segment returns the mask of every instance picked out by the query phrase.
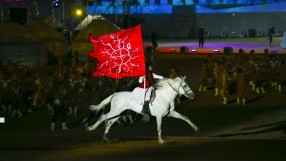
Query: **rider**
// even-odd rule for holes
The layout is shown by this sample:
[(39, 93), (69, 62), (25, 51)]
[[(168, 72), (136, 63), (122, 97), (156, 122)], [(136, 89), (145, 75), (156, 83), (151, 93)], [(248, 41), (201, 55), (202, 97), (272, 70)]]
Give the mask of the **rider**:
[[(146, 75), (139, 77), (139, 87), (137, 87), (137, 90), (139, 90), (143, 91), (142, 94), (144, 94), (141, 98), (143, 97), (144, 99), (144, 103), (143, 108), (141, 112), (144, 114), (146, 114), (150, 111), (148, 111), (150, 99), (151, 99), (151, 94), (154, 88), (155, 87), (153, 87), (155, 83), (155, 79), (162, 79), (165, 77), (156, 74), (152, 72), (153, 66), (149, 63), (147, 61), (145, 65)], [(145, 86), (144, 83), (145, 82)], [(144, 80), (145, 78), (145, 81)]]

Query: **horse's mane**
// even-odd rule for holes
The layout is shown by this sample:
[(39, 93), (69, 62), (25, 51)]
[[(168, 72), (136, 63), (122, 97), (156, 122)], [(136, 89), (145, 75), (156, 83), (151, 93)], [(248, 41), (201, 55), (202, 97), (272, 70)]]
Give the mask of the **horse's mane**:
[(157, 89), (161, 89), (160, 88), (164, 87), (164, 85), (168, 83), (172, 83), (176, 78), (165, 78), (158, 80), (155, 85), (156, 90)]

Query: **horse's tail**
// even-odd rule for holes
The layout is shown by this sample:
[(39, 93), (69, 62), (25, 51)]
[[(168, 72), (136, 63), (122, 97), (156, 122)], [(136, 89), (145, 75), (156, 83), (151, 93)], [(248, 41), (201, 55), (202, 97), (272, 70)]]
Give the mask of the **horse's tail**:
[(114, 94), (111, 95), (102, 101), (100, 104), (96, 105), (91, 105), (89, 108), (90, 110), (97, 111), (103, 108), (108, 104), (110, 103), (112, 98)]

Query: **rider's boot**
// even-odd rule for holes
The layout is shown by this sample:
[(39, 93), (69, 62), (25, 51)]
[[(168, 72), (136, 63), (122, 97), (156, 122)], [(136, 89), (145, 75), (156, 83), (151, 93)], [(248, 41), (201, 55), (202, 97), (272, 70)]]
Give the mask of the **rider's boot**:
[(149, 106), (149, 102), (147, 101), (145, 101), (143, 107), (142, 111), (141, 112), (141, 113), (146, 114), (150, 114), (150, 112), (148, 110)]

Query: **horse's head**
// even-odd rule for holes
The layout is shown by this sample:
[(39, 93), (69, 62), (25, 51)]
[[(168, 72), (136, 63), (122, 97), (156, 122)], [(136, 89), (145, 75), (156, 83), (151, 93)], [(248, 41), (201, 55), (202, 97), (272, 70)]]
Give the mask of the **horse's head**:
[(190, 87), (189, 86), (186, 82), (185, 79), (186, 81), (186, 76), (182, 77), (175, 78), (178, 79), (179, 83), (178, 91), (180, 95), (183, 95), (190, 99), (193, 99), (194, 98), (194, 94)]

